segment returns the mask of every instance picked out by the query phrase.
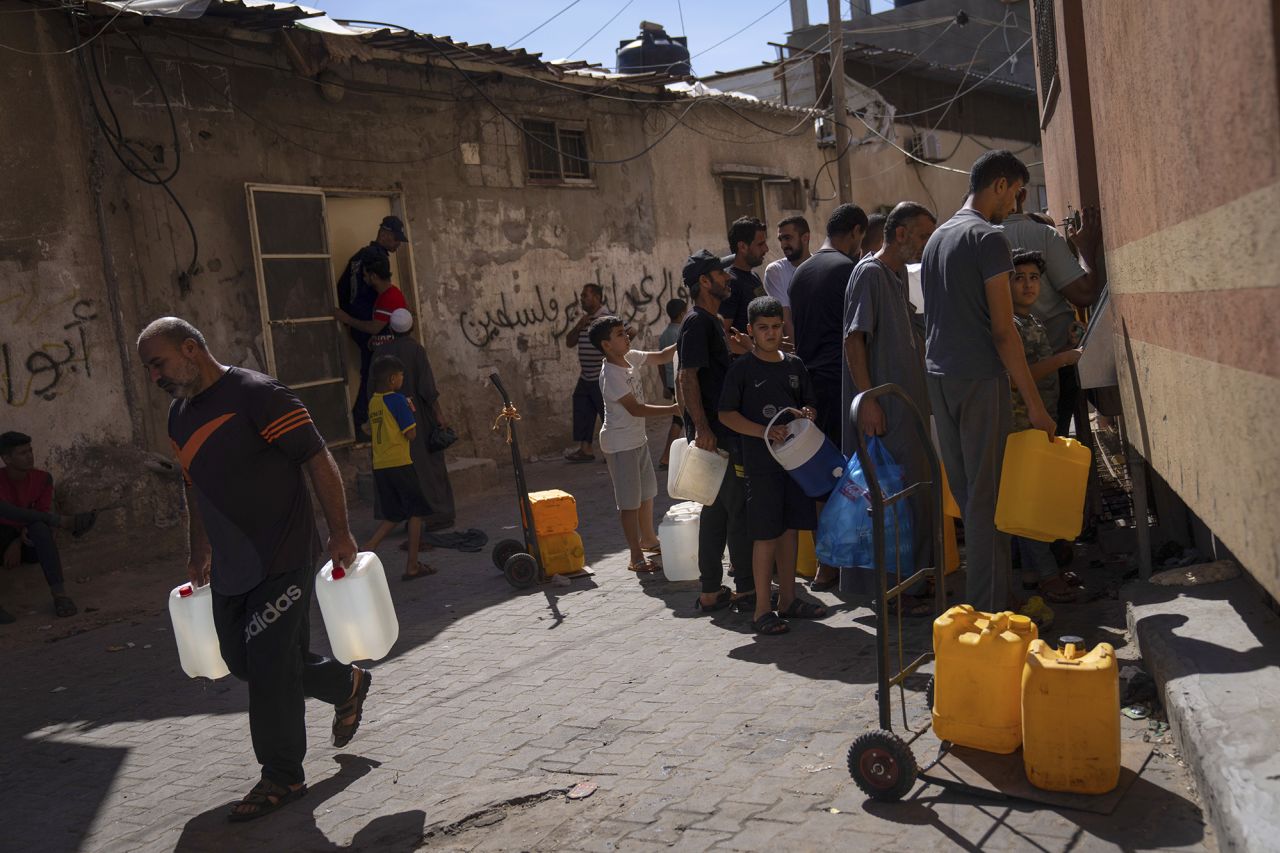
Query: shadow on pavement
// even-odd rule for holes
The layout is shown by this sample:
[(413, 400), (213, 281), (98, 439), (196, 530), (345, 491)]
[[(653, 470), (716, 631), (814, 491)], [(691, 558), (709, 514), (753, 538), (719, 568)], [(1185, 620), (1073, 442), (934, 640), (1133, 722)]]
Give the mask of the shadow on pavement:
[[(1008, 817), (1014, 813), (1051, 812), (1076, 825), (1077, 831), (1066, 847), (1089, 846), (1086, 836), (1130, 850), (1133, 838), (1143, 838), (1143, 849), (1169, 849), (1191, 846), (1204, 840), (1204, 826), (1198, 807), (1189, 799), (1138, 776), (1111, 815), (1063, 809), (1052, 809), (1040, 804), (1017, 800), (999, 800), (949, 791), (930, 785), (917, 787), (909, 799), (898, 803), (883, 803), (868, 799), (863, 806), (864, 811), (880, 820), (905, 826), (932, 826), (939, 834), (938, 840), (967, 851), (985, 851), (1000, 828), (1019, 837), (1017, 846), (1023, 849), (1040, 849), (1043, 836), (1030, 838), (1008, 824)], [(961, 805), (975, 807), (990, 817), (994, 823), (979, 838), (967, 838), (949, 825), (938, 806)], [(1009, 842), (1003, 838), (1000, 842), (1002, 849)]]
[(225, 816), (236, 801), (222, 803), (189, 820), (184, 827), (174, 849), (180, 853), (237, 850), (261, 845), (261, 849), (303, 850), (316, 852), (361, 850), (408, 851), (416, 849), (421, 843), (426, 814), (419, 809), (375, 818), (357, 832), (348, 846), (332, 843), (316, 823), (315, 813), (324, 802), (341, 793), (380, 763), (348, 754), (334, 756), (340, 767), (337, 773), (311, 786), (306, 797), (276, 813), (248, 823), (232, 825)]
[[(9, 841), (0, 843), (1, 848), (18, 850), (43, 850), (52, 853), (69, 853), (83, 849), (83, 842), (128, 753), (128, 749), (121, 747), (101, 747), (41, 739), (24, 741), (5, 749), (0, 774), (13, 783), (6, 786), (4, 831)], [(32, 777), (41, 774), (41, 768), (50, 769), (63, 780), (60, 809), (56, 822), (46, 822), (37, 816), (47, 816), (48, 799), (45, 791), (30, 784)]]

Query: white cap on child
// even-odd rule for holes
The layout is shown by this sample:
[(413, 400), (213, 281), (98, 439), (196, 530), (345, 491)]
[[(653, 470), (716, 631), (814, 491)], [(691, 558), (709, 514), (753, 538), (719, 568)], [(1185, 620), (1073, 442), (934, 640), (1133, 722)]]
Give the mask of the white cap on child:
[(396, 333), (406, 333), (413, 327), (413, 317), (410, 311), (404, 308), (398, 308), (391, 313), (389, 323), (391, 330)]

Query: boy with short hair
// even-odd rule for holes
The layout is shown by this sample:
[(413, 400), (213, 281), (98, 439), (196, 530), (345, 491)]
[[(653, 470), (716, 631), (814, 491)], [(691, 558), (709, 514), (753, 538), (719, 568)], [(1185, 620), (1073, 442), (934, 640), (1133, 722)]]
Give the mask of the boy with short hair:
[[(784, 330), (784, 309), (777, 299), (767, 296), (754, 299), (748, 306), (748, 332), (754, 343), (752, 351), (734, 361), (726, 375), (719, 406), (720, 422), (744, 437), (741, 442), (746, 479), (748, 517), (754, 540), (752, 559), (755, 586), (754, 629), (762, 635), (778, 635), (790, 630), (785, 618), (824, 618), (827, 608), (795, 598), (797, 530), (814, 530), (817, 520), (815, 503), (770, 454), (765, 441), (783, 441), (788, 429), (779, 423), (766, 433), (767, 424), (780, 411), (789, 408), (799, 409), (808, 420), (815, 419), (816, 395), (807, 371), (799, 357), (780, 351)], [(779, 582), (778, 612), (772, 611), (770, 592), (775, 563)]]
[[(677, 344), (681, 324), (687, 312), (687, 301), (675, 297), (666, 303), (665, 310), (670, 322), (659, 337), (659, 349), (664, 350)], [(684, 421), (678, 412), (672, 416), (672, 424), (668, 431), (663, 453), (659, 462), (659, 470), (667, 470), (671, 445), (684, 431)], [(676, 399), (675, 368), (673, 363), (659, 365), (657, 369), (661, 378), (666, 399)]]
[[(1045, 408), (1050, 411), (1056, 410), (1059, 393), (1059, 369), (1076, 364), (1082, 355), (1080, 349), (1068, 349), (1055, 354), (1049, 342), (1047, 333), (1041, 321), (1031, 313), (1039, 294), (1046, 263), (1040, 251), (1015, 249), (1012, 260), (1014, 267), (1010, 280), (1015, 325), (1021, 338), (1027, 363)], [(1015, 536), (1014, 545), (1020, 555), (1023, 574), (1035, 572), (1040, 593), (1052, 603), (1073, 602), (1077, 593), (1060, 571), (1049, 543)], [(1032, 429), (1026, 403), (1015, 386), (1012, 390), (1013, 432)]]
[(657, 572), (661, 567), (645, 557), (645, 553), (661, 553), (653, 524), (653, 503), (657, 487), (645, 426), (645, 417), (673, 416), (678, 412), (677, 404), (653, 405), (645, 404), (641, 375), (635, 369), (646, 364), (665, 364), (671, 362), (675, 354), (674, 343), (659, 352), (634, 351), (622, 320), (615, 316), (606, 316), (593, 321), (588, 332), (590, 343), (604, 355), (599, 382), (605, 413), (599, 436), (599, 445), (605, 457), (613, 484), (620, 520), (630, 553), (629, 571), (641, 573)]
[(370, 370), (373, 393), (369, 405), (369, 423), (371, 431), (374, 481), (378, 499), (375, 515), (382, 523), (361, 550), (372, 552), (399, 523), (408, 522), (407, 562), (402, 582), (436, 573), (434, 568), (418, 560), (423, 518), (431, 511), (421, 489), (413, 463), (410, 446), (417, 428), (413, 405), (399, 390), (404, 382), (404, 364), (395, 356), (382, 356), (375, 359)]

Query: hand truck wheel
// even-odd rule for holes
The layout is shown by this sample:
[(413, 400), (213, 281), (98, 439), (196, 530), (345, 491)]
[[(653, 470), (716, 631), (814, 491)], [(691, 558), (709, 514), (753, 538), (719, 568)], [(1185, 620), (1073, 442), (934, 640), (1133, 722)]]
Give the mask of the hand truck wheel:
[(860, 789), (871, 798), (879, 801), (892, 802), (898, 801), (914, 787), (917, 778), (918, 768), (914, 755), (903, 739), (888, 731), (876, 730), (865, 733), (855, 740), (848, 752), (848, 768), (851, 776)]
[(510, 539), (506, 539), (500, 541), (494, 545), (491, 556), (495, 566), (500, 571), (504, 571), (508, 560), (514, 555), (524, 551), (524, 543), (518, 540)]
[(536, 559), (529, 554), (522, 551), (509, 557), (503, 568), (504, 574), (508, 582), (517, 589), (524, 589), (530, 587), (537, 581), (538, 565)]
[(935, 677), (931, 676), (926, 686), (925, 692), (927, 704), (927, 706), (931, 714), (933, 713), (935, 698)]

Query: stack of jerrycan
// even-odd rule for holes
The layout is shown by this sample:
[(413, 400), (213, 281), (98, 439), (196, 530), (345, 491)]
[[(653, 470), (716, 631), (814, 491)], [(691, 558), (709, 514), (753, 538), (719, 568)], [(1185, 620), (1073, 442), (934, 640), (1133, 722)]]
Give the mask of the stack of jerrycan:
[(932, 717), (934, 730), (939, 738), (961, 745), (1001, 754), (1013, 753), (1022, 742), (1021, 699), (1022, 675), (1029, 645), (1037, 638), (1037, 629), (1029, 618), (1009, 612), (991, 613), (976, 611), (971, 605), (959, 605), (948, 610), (934, 621), (933, 640), (936, 663)]
[(582, 570), (585, 564), (585, 554), (582, 539), (577, 532), (578, 516), (574, 497), (563, 490), (547, 490), (528, 494), (533, 516), (533, 524), (537, 537), (541, 560), (546, 575), (573, 574)]
[(1085, 794), (1107, 793), (1118, 784), (1121, 766), (1118, 668), (1113, 647), (1103, 642), (1087, 653), (1081, 638), (1063, 637), (1057, 650), (1040, 639), (1030, 643), (1022, 675), (1021, 706), (1023, 733), (1023, 761), (1029, 782), (1042, 789)]

